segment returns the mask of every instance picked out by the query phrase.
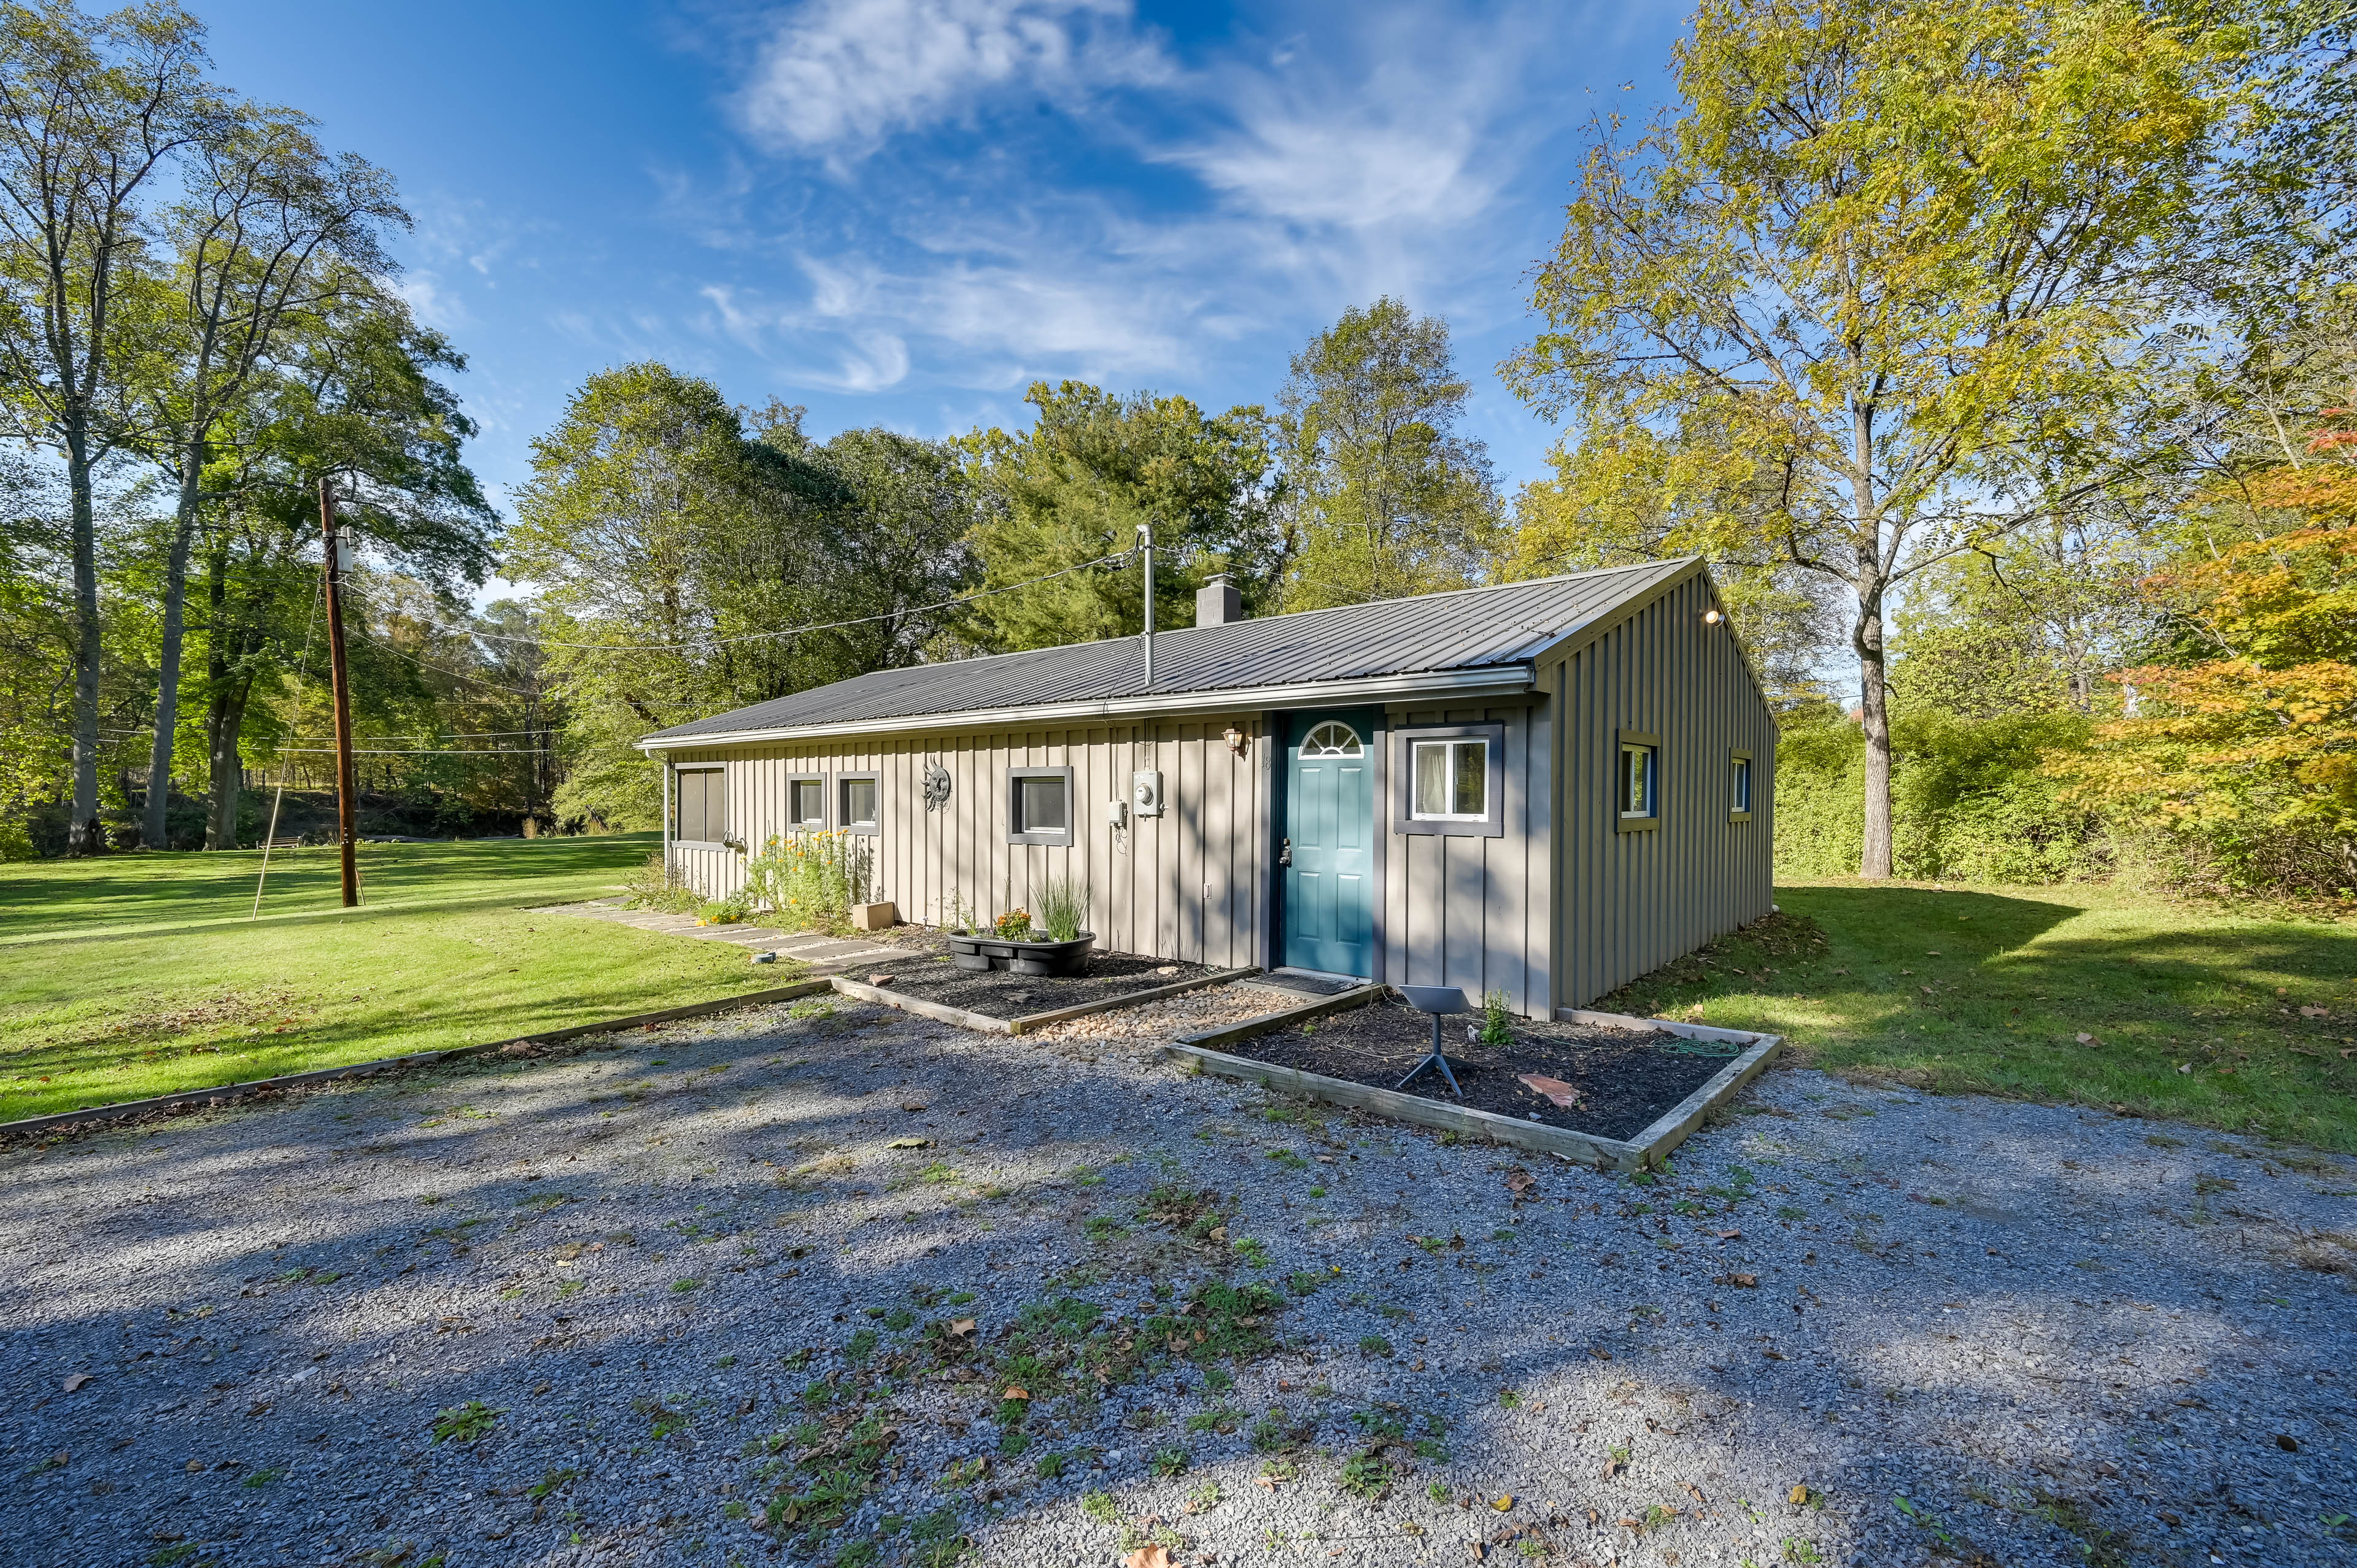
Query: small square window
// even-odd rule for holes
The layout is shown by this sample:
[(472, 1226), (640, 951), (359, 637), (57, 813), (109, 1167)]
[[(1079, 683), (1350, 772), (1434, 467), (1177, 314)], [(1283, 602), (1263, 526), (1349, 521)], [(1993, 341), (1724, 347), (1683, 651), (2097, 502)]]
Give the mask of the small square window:
[(1467, 740), (1421, 741), (1413, 744), (1415, 783), (1413, 815), (1416, 820), (1476, 821), (1487, 819), (1489, 743), (1484, 737)]
[(1072, 769), (1068, 767), (1010, 768), (1007, 800), (1009, 842), (1069, 847), (1072, 841)]
[(839, 821), (844, 827), (855, 830), (873, 831), (877, 827), (879, 798), (879, 781), (872, 777), (849, 777), (840, 780), (841, 804)]
[(1747, 754), (1738, 752), (1732, 755), (1730, 768), (1730, 816), (1737, 820), (1748, 819), (1751, 811), (1752, 758)]
[(824, 787), (823, 778), (792, 779), (789, 784), (789, 825), (795, 830), (816, 830), (824, 828)]

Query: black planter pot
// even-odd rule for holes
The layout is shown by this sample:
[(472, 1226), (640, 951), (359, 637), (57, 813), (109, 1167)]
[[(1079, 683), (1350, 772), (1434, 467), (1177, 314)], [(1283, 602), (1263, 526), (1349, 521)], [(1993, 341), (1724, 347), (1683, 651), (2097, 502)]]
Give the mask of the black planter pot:
[(1069, 941), (1015, 940), (988, 936), (952, 936), (949, 940), (955, 967), (968, 971), (1006, 970), (1022, 975), (1075, 977), (1087, 972), (1094, 934), (1084, 932)]

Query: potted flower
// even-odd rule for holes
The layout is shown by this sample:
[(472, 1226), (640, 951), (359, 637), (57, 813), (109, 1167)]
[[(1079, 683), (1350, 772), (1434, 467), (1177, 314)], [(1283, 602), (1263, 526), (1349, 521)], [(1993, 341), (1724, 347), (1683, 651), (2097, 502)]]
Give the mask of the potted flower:
[(1041, 909), (1039, 925), (1024, 908), (1006, 911), (985, 928), (959, 932), (949, 937), (953, 961), (959, 969), (975, 972), (1006, 970), (1018, 974), (1044, 976), (1078, 976), (1087, 971), (1094, 934), (1080, 929), (1086, 915), (1090, 894), (1089, 884), (1057, 878), (1038, 889)]

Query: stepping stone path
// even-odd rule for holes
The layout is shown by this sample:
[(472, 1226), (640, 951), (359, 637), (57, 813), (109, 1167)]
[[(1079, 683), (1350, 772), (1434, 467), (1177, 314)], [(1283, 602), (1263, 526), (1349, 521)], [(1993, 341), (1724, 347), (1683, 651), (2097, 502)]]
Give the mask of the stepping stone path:
[(909, 949), (865, 938), (842, 939), (813, 932), (793, 932), (746, 924), (701, 925), (693, 915), (630, 908), (600, 900), (530, 910), (533, 914), (561, 914), (626, 925), (635, 929), (734, 945), (753, 951), (770, 950), (804, 963), (811, 976), (823, 976), (910, 958)]

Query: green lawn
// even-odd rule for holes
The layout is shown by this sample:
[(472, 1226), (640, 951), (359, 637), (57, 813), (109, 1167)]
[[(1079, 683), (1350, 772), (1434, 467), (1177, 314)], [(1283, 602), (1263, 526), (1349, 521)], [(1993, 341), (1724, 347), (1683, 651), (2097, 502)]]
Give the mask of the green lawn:
[(2345, 1152), (2357, 1146), (2357, 923), (2241, 917), (2103, 887), (1964, 888), (1841, 881), (1779, 887), (1783, 916), (1628, 986), (1597, 1006), (1787, 1034), (1807, 1061), (1831, 1071), (1931, 1089), (2093, 1104)]
[(414, 1052), (474, 1044), (781, 984), (784, 966), (755, 968), (740, 950), (566, 917), (524, 917), (520, 909), (599, 895), (636, 869), (655, 847), (653, 835), (363, 845), (363, 908), (340, 909), (334, 849), (274, 853), (261, 919), (249, 921), (260, 853), (145, 854), (0, 865), (0, 1121)]

